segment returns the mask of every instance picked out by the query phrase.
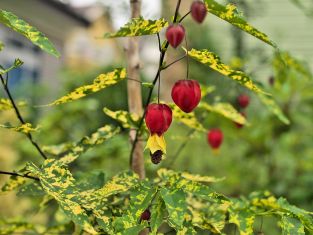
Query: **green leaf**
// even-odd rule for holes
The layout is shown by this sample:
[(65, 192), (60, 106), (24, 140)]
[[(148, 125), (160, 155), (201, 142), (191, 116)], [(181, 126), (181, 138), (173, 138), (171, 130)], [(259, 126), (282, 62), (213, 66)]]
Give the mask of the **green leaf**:
[[(13, 106), (10, 100), (8, 99), (0, 98), (0, 111), (4, 111), (8, 110), (13, 109)], [(22, 107), (26, 105), (26, 102), (22, 101), (19, 102), (18, 101), (16, 105), (20, 107)]]
[(126, 37), (129, 36), (138, 36), (155, 34), (159, 32), (165, 27), (169, 24), (168, 23), (165, 19), (162, 18), (158, 20), (146, 20), (141, 17), (139, 18), (133, 18), (132, 20), (122, 27), (115, 33), (105, 33), (104, 38)]
[(113, 119), (117, 121), (125, 128), (137, 127), (137, 122), (138, 122), (140, 118), (139, 116), (135, 114), (131, 114), (128, 112), (123, 110), (113, 111), (107, 108), (104, 108), (103, 111), (104, 113)]
[(10, 125), (11, 124), (5, 125), (0, 125), (1, 128), (4, 128), (14, 130), (14, 131), (22, 133), (27, 134), (31, 132), (35, 132), (39, 130), (39, 127), (35, 127), (35, 129), (30, 123), (26, 123), (24, 124), (23, 124), (19, 126), (15, 127)]
[(186, 199), (186, 195), (184, 191), (175, 189), (176, 190), (171, 190), (167, 188), (162, 188), (160, 191), (168, 212), (168, 222), (170, 226), (174, 228), (178, 231), (178, 230), (182, 229), (185, 215), (187, 210)]
[(1, 69), (0, 67), (0, 75), (6, 74), (7, 73), (23, 65), (24, 62), (19, 59), (15, 59), (14, 64), (10, 67), (6, 69)]
[(75, 199), (79, 194), (75, 186), (75, 181), (68, 169), (60, 165), (60, 161), (53, 159), (46, 159), (42, 167), (40, 168), (33, 164), (28, 164), (27, 169), (38, 177), (43, 188), (43, 189), (57, 201), (64, 212), (64, 213), (76, 223), (80, 225), (83, 229), (92, 234), (97, 234), (92, 225), (90, 224), (88, 216), (84, 208)]
[(279, 224), (282, 229), (282, 234), (285, 235), (291, 235), (295, 234), (300, 235), (305, 235), (304, 227), (298, 219), (290, 217), (284, 216), (283, 216)]
[(0, 193), (10, 192), (18, 188), (27, 183), (27, 179), (23, 177), (15, 176), (10, 176), (9, 180), (5, 183), (1, 189)]
[(248, 124), (246, 118), (235, 109), (231, 104), (227, 103), (216, 103), (212, 105), (209, 105), (209, 104), (205, 102), (201, 102), (198, 107), (207, 110), (207, 111), (216, 113), (236, 123), (246, 125)]
[(238, 211), (234, 211), (230, 210), (230, 217), (229, 222), (232, 223), (236, 224), (238, 226), (240, 235), (244, 235), (253, 234), (253, 228), (255, 217), (254, 213), (251, 212), (246, 209), (247, 210)]
[(206, 86), (202, 84), (200, 84), (201, 90), (201, 96), (202, 98), (213, 92), (216, 88), (215, 86)]
[(252, 26), (245, 21), (238, 13), (236, 6), (233, 4), (229, 4), (225, 6), (213, 0), (205, 0), (205, 3), (208, 11), (213, 14), (222, 19), (239, 28), (244, 31), (253, 36), (274, 47), (277, 47), (274, 42), (271, 41), (267, 35)]
[(161, 196), (158, 194), (155, 200), (156, 202), (152, 204), (151, 211), (150, 227), (151, 227), (152, 234), (157, 234), (158, 229), (161, 225), (163, 223), (166, 211), (165, 203), (164, 202)]
[(59, 162), (65, 165), (70, 163), (77, 159), (81, 154), (85, 152), (89, 149), (97, 145), (99, 145), (103, 143), (109, 139), (120, 133), (120, 128), (112, 126), (113, 125), (105, 125), (105, 126), (98, 129), (95, 133), (91, 134), (91, 136), (86, 136), (84, 137), (79, 141), (75, 143), (66, 144), (66, 145), (63, 144), (59, 146), (47, 146), (43, 147), (43, 151), (47, 153), (53, 154), (59, 157), (60, 157)]
[(33, 27), (23, 20), (18, 18), (17, 16), (10, 12), (2, 10), (0, 10), (0, 22), (8, 27), (21, 34), (27, 38), (34, 44), (38, 46), (43, 50), (57, 57), (61, 56), (60, 55), (53, 45), (44, 34), (40, 32), (34, 27)]
[(208, 66), (212, 69), (224, 75), (229, 77), (240, 84), (241, 85), (257, 93), (261, 93), (268, 94), (261, 89), (256, 85), (253, 82), (249, 76), (243, 72), (238, 70), (234, 70), (229, 66), (223, 63), (222, 62), (220, 58), (215, 54), (205, 49), (203, 50), (199, 50), (193, 49), (189, 51), (188, 50), (188, 55), (192, 58), (203, 64)]
[(115, 84), (120, 81), (126, 78), (126, 69), (122, 68), (118, 68), (111, 72), (104, 74), (99, 75), (93, 82), (92, 84), (83, 86), (80, 87), (75, 89), (75, 90), (64, 96), (47, 105), (47, 106), (51, 106), (56, 105), (67, 103), (79, 99), (88, 95), (99, 91), (110, 86)]
[(12, 221), (13, 222), (7, 221), (0, 221), (0, 235), (17, 234), (26, 234), (34, 232), (36, 232), (34, 227), (35, 226), (26, 222)]
[(195, 129), (199, 131), (207, 131), (197, 119), (194, 112), (188, 113), (183, 112), (179, 107), (174, 104), (167, 104), (171, 107), (173, 116), (176, 121), (179, 122), (180, 122), (189, 127), (193, 129)]
[(39, 182), (35, 181), (37, 182), (32, 182), (28, 184), (21, 186), (17, 194), (17, 196), (42, 196), (46, 195), (46, 194), (41, 185), (40, 182)]
[(290, 124), (290, 120), (285, 116), (281, 109), (277, 104), (273, 98), (259, 93), (258, 95), (260, 99), (260, 100), (268, 109), (270, 111), (275, 115), (277, 116), (279, 120), (283, 122), (284, 124), (288, 125)]

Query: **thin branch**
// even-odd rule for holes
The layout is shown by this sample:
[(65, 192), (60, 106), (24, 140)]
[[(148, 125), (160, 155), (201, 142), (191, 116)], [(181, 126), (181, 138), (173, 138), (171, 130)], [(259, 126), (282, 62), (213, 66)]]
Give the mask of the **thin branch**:
[[(1, 74), (0, 77), (0, 78), (5, 91), (12, 105), (18, 119), (22, 125), (26, 124), (26, 123), (23, 118), (12, 96), (8, 86), (8, 82), (7, 81), (8, 77), (7, 76), (6, 81)], [(36, 142), (34, 141), (31, 133), (27, 133), (24, 135), (26, 135), (32, 144), (37, 150), (44, 159), (47, 159), (47, 157)]]
[(179, 22), (179, 23), (183, 21), (185, 17), (186, 17), (192, 12), (191, 11), (187, 12), (184, 16), (182, 16), (178, 22)]
[(28, 175), (28, 173), (24, 174), (20, 174), (13, 172), (0, 171), (0, 174), (15, 176), (27, 178), (39, 181), (39, 178), (31, 176)]
[(164, 70), (171, 66), (172, 65), (178, 62), (183, 59), (188, 55), (186, 54), (181, 57), (172, 62), (167, 65), (163, 67), (162, 66), (162, 70)]
[[(151, 100), (152, 96), (153, 90), (158, 79), (161, 71), (162, 66), (165, 56), (167, 50), (169, 45), (169, 43), (167, 40), (164, 47), (164, 49), (160, 48), (161, 49), (159, 63), (158, 69), (154, 79), (152, 83), (153, 86), (150, 88), (147, 99), (145, 105), (144, 112), (139, 122), (138, 129), (134, 141), (133, 141), (131, 150), (130, 155), (130, 166), (131, 166), (133, 158), (133, 154), (140, 134), (141, 128), (143, 124), (144, 119), (147, 111), (147, 108)], [(176, 23), (178, 17), (180, 4), (181, 4), (181, 0), (178, 0), (175, 12), (173, 23)], [(159, 34), (158, 37), (159, 39)]]
[(189, 141), (189, 138), (188, 137), (192, 135), (196, 130), (197, 129), (191, 129), (186, 135), (186, 140), (180, 145), (175, 154), (171, 157), (170, 158), (171, 160), (167, 165), (168, 168), (172, 167), (172, 166), (176, 161), (180, 155), (183, 149), (185, 148)]

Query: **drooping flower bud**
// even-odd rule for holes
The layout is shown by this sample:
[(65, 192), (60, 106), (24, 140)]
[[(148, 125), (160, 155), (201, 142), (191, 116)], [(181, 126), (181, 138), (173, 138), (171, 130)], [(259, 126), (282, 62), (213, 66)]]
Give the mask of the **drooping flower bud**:
[(216, 128), (214, 129), (212, 129), (209, 131), (207, 136), (208, 142), (213, 149), (217, 149), (219, 148), (223, 141), (223, 134), (221, 130)]
[(207, 14), (207, 10), (205, 4), (201, 1), (194, 1), (191, 6), (191, 14), (193, 19), (199, 23), (202, 23), (205, 18)]
[(173, 24), (169, 26), (166, 31), (166, 37), (169, 43), (172, 47), (177, 48), (179, 44), (183, 41), (185, 35), (185, 31), (184, 27), (180, 24), (175, 25)]
[(249, 105), (250, 101), (250, 100), (249, 96), (245, 95), (246, 94), (243, 94), (239, 95), (237, 99), (238, 103), (241, 108), (245, 108)]
[(171, 124), (172, 120), (172, 111), (168, 105), (164, 104), (160, 104), (152, 103), (154, 104), (149, 104), (145, 117), (145, 121), (148, 128), (151, 134), (151, 135), (156, 134), (160, 136), (165, 132), (166, 132)]

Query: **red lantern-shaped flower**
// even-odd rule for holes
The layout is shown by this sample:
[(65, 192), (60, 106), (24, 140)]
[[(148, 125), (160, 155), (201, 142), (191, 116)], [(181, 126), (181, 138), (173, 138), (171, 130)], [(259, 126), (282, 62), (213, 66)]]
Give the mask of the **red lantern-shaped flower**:
[(199, 104), (201, 97), (201, 91), (200, 86), (198, 82), (194, 80), (178, 80), (174, 85), (172, 89), (171, 95), (173, 100), (178, 107), (183, 111), (187, 113), (192, 112), (195, 107)]
[(169, 26), (166, 31), (166, 37), (169, 43), (172, 47), (177, 48), (179, 44), (183, 41), (185, 35), (185, 31), (184, 27), (180, 24), (175, 25), (173, 24)]
[(245, 108), (249, 105), (250, 101), (250, 100), (249, 96), (248, 96), (244, 94), (240, 94), (242, 95), (238, 96), (237, 100), (239, 105), (241, 108)]
[(199, 23), (202, 23), (205, 18), (207, 14), (207, 10), (205, 4), (201, 1), (194, 1), (191, 6), (191, 14), (193, 19)]
[(145, 117), (145, 121), (148, 128), (151, 134), (151, 135), (156, 134), (160, 136), (165, 132), (166, 132), (171, 124), (172, 120), (172, 111), (168, 105), (164, 104), (158, 104), (152, 103), (154, 104), (150, 104), (147, 108), (147, 111)]
[(211, 129), (208, 133), (207, 137), (208, 141), (208, 142), (213, 149), (218, 149), (222, 143), (223, 141), (223, 134), (221, 130), (219, 129)]

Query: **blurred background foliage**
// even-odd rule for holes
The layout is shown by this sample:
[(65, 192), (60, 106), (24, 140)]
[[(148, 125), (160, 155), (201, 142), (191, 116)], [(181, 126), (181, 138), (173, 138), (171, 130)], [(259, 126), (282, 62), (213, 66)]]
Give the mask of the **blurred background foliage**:
[[(235, 67), (245, 69), (270, 92), (291, 121), (291, 125), (284, 125), (261, 104), (258, 97), (225, 78), (211, 71), (194, 61), (190, 61), (190, 77), (206, 85), (213, 85), (219, 88), (204, 99), (211, 103), (215, 100), (230, 102), (239, 109), (236, 100), (238, 95), (244, 93), (250, 95), (251, 103), (246, 113), (250, 126), (239, 128), (232, 122), (212, 113), (206, 115), (203, 124), (208, 129), (219, 126), (224, 132), (224, 142), (218, 154), (214, 154), (208, 146), (205, 133), (196, 133), (190, 136), (188, 127), (174, 123), (166, 135), (169, 152), (167, 158), (160, 165), (177, 170), (186, 170), (192, 173), (222, 177), (226, 177), (224, 181), (213, 185), (217, 191), (230, 196), (248, 195), (252, 191), (269, 190), (277, 196), (286, 197), (291, 203), (313, 212), (313, 92), (313, 77), (287, 65), (274, 53), (269, 55), (263, 52), (262, 47), (246, 48), (241, 31), (234, 30), (232, 39), (234, 47), (229, 62)], [(28, 121), (40, 125), (42, 130), (34, 135), (41, 145), (52, 145), (76, 141), (89, 134), (105, 124), (120, 125), (105, 115), (102, 110), (104, 106), (112, 110), (127, 110), (126, 82), (125, 81), (78, 101), (59, 106), (38, 108), (32, 106), (42, 104), (41, 100), (48, 88), (42, 85), (23, 83), (14, 91), (18, 99), (26, 100), (31, 105), (23, 107), (22, 110)], [(114, 175), (118, 172), (128, 169), (130, 148), (127, 129), (121, 134), (82, 155), (70, 168), (76, 178), (94, 177), (97, 172), (104, 172), (106, 178)], [(41, 222), (48, 221), (52, 224), (66, 220), (62, 212), (54, 213), (58, 209), (55, 202), (47, 201), (49, 207), (45, 208), (40, 197), (36, 198), (27, 196), (16, 198), (13, 192), (0, 197), (6, 202), (0, 204), (0, 217), (5, 218), (18, 217), (26, 214)], [(19, 169), (28, 161), (38, 162), (40, 159), (25, 137), (7, 130), (0, 130), (1, 170)], [(61, 85), (55, 97), (59, 97), (82, 85), (89, 83), (99, 74), (119, 65), (115, 63), (110, 66), (100, 67), (86, 72), (74, 71), (65, 67), (59, 74)], [(218, 54), (224, 50), (222, 45), (216, 42), (209, 31), (199, 27), (192, 27), (189, 19), (184, 25), (188, 30), (189, 48), (208, 48)], [(149, 154), (146, 150), (146, 166), (148, 177), (154, 177), (158, 167), (150, 163)], [(0, 122), (4, 123), (15, 119), (12, 111), (1, 111)], [(272, 226), (274, 222), (266, 219), (263, 227), (266, 234), (275, 234)], [(187, 143), (181, 154), (175, 157), (175, 152), (187, 138)], [(239, 0), (238, 6), (248, 9), (250, 5)], [(265, 75), (257, 72), (264, 67), (271, 71)], [(253, 68), (251, 60), (256, 60), (257, 67)], [(143, 74), (142, 79), (146, 81), (152, 80)], [(9, 177), (1, 176), (1, 184)], [(177, 158), (173, 164), (169, 164), (171, 158)], [(142, 87), (143, 93), (145, 98), (145, 87)], [(306, 67), (305, 62), (300, 62), (302, 66)], [(176, 65), (183, 69), (185, 65)], [(169, 92), (170, 88), (164, 87)], [(121, 65), (126, 61), (120, 61)]]

